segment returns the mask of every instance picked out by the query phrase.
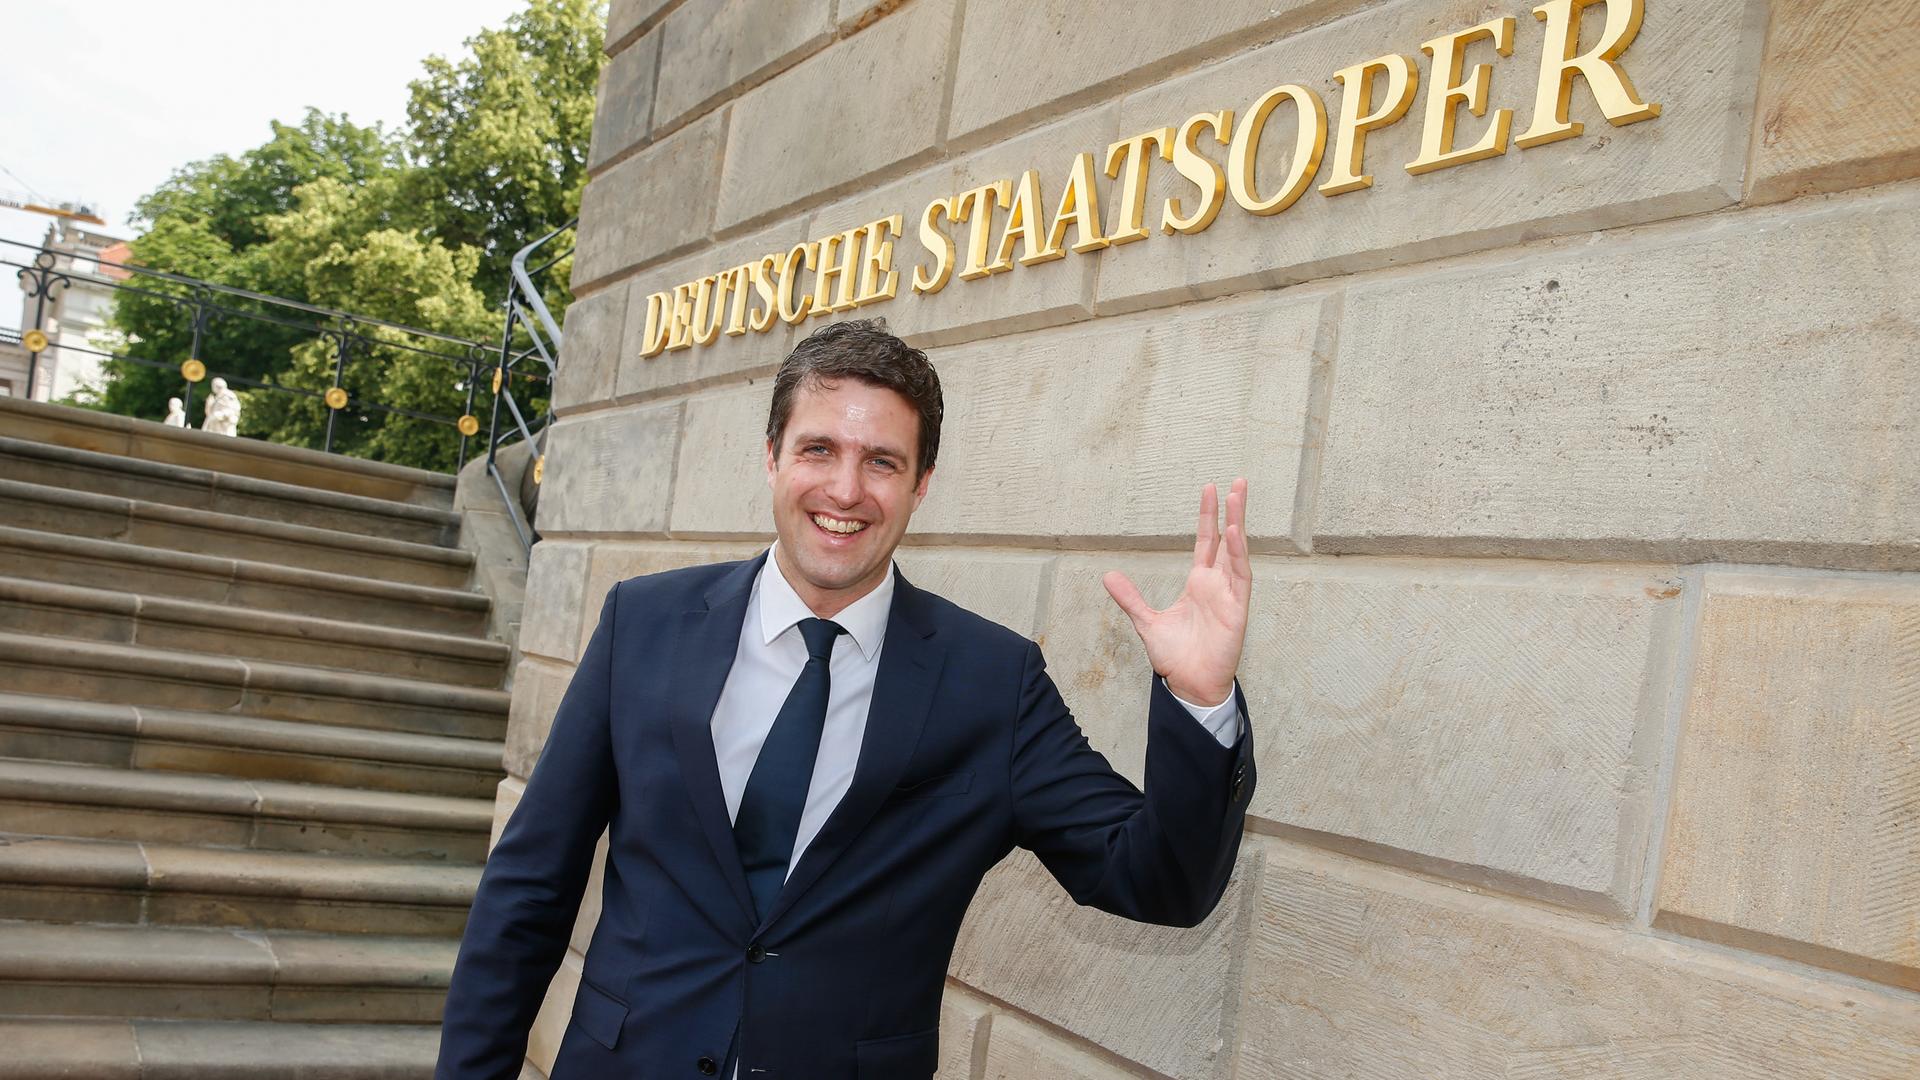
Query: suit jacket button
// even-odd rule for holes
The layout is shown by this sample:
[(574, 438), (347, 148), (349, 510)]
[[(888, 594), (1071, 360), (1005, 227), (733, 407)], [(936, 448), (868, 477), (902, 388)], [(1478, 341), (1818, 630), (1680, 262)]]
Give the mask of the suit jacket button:
[(756, 942), (750, 945), (746, 952), (746, 958), (751, 963), (757, 964), (762, 963), (769, 955), (762, 945)]
[(718, 1064), (710, 1057), (702, 1056), (695, 1063), (697, 1069), (701, 1074), (710, 1076), (716, 1074), (718, 1070)]

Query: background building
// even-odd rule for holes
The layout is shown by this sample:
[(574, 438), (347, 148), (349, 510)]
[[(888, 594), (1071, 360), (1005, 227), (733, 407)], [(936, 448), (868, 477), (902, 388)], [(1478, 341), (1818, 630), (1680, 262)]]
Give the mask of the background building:
[[(19, 330), (0, 341), (0, 382), (6, 383), (5, 393), (45, 401), (61, 401), (76, 393), (100, 388), (102, 355), (113, 351), (100, 335), (110, 328), (113, 298), (112, 281), (125, 280), (131, 274), (113, 263), (124, 263), (130, 254), (125, 241), (64, 220), (49, 225), (41, 246), (54, 254), (53, 272), (66, 280), (50, 290), (44, 301), (36, 292), (37, 282), (28, 277), (19, 281), (23, 294)], [(16, 334), (38, 326), (51, 342), (40, 355), (34, 371), (33, 393), (25, 392), (26, 364), (24, 348), (15, 355)], [(8, 259), (31, 263), (31, 249), (9, 249)]]
[[(1258, 583), (1244, 673), (1262, 773), (1236, 880), (1212, 920), (1188, 932), (1142, 927), (1076, 908), (1030, 857), (1015, 855), (985, 882), (954, 957), (943, 1029), (944, 1077), (1910, 1077), (1920, 1073), (1920, 125), (1920, 15), (1912, 6), (1849, 0), (1661, 0), (1600, 2), (1283, 0), (1093, 4), (1056, 0), (797, 0), (771, 9), (751, 0), (614, 0), (543, 493), (498, 817), (510, 813), (607, 587), (630, 575), (754, 553), (770, 534), (760, 449), (771, 371), (816, 318), (731, 334), (711, 305), (723, 275), (821, 240), (891, 217), (896, 296), (826, 317), (884, 316), (940, 366), (950, 410), (940, 468), (899, 561), (908, 577), (1043, 641), (1053, 674), (1094, 743), (1137, 780), (1144, 750), (1145, 659), (1098, 577), (1119, 566), (1165, 603), (1182, 579), (1198, 484), (1249, 474)], [(989, 271), (1026, 170), (1036, 170), (1047, 223), (1084, 152), (1108, 237), (1129, 231), (1128, 164), (1147, 154), (1141, 239)], [(1225, 141), (1273, 87), (1305, 87), (1269, 115), (1251, 180), (1201, 232), (1161, 229), (1166, 199), (1182, 221), (1205, 207), (1207, 167), (1140, 142), (1105, 175), (1111, 145), (1164, 128), (1237, 179)], [(598, 907), (594, 891), (532, 1044), (535, 1067), (552, 1062)], [(1266, 216), (1242, 208), (1285, 192), (1308, 98), (1325, 103), (1329, 139), (1294, 203)], [(1577, 54), (1618, 39), (1617, 70), (1597, 58), (1564, 83), (1575, 135), (1554, 124), (1556, 29), (1572, 21)], [(953, 275), (937, 293), (913, 290), (939, 259), (919, 242), (923, 208), (974, 192), (929, 221), (955, 244)], [(1456, 153), (1512, 124), (1505, 152), (1416, 174), (1451, 115)], [(1362, 148), (1371, 186), (1338, 192), (1345, 125), (1371, 116)], [(649, 353), (648, 312), (670, 326), (678, 304), (710, 343)], [(1451, 35), (1486, 23), (1447, 80)], [(1474, 66), (1488, 65), (1487, 98), (1472, 108)], [(968, 272), (971, 225), (992, 222)]]

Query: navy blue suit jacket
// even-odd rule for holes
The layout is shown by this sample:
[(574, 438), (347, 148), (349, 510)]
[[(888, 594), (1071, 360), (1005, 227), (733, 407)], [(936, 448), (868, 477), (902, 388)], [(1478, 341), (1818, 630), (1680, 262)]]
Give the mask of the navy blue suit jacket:
[(610, 829), (602, 909), (554, 1072), (555, 1080), (687, 1078), (722, 1074), (737, 1053), (741, 1080), (927, 1080), (935, 1070), (942, 984), (962, 918), (983, 876), (1017, 844), (1033, 851), (1076, 901), (1137, 920), (1188, 927), (1206, 918), (1226, 888), (1255, 780), (1250, 735), (1225, 749), (1154, 678), (1144, 795), (1090, 748), (1047, 674), (1035, 643), (898, 579), (862, 747), (851, 787), (795, 867), (767, 918), (756, 920), (725, 807), (708, 725), (732, 663), (759, 559), (700, 567), (628, 580), (614, 587), (556, 716), (547, 746), (483, 873), (445, 1004), (438, 1078), (517, 1078), (531, 1023), (566, 948), (602, 828)]

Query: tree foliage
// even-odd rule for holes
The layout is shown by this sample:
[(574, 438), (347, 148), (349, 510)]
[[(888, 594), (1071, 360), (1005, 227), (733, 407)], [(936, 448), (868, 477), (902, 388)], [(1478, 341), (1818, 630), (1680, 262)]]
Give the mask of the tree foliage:
[[(274, 123), (270, 140), (237, 156), (221, 155), (186, 166), (137, 204), (134, 261), (145, 267), (477, 342), (496, 340), (511, 254), (577, 213), (601, 54), (604, 12), (601, 0), (532, 0), (502, 28), (481, 31), (457, 60), (431, 56), (410, 88), (407, 124), (396, 133), (310, 108), (299, 124)], [(100, 407), (156, 419), (185, 388), (176, 366), (196, 356), (215, 374), (305, 391), (243, 390), (242, 434), (295, 445), (321, 446), (330, 412), (317, 395), (333, 384), (342, 321), (220, 293), (216, 303), (272, 318), (216, 316), (203, 320), (195, 348), (194, 290), (184, 284), (141, 277), (115, 303), (116, 328), (127, 336), (127, 353), (164, 366), (109, 361)], [(442, 470), (453, 466), (458, 438), (448, 425), (407, 415), (457, 416), (463, 409), (470, 349), (428, 337), (355, 322), (341, 381), (354, 401), (335, 418), (334, 447), (360, 456)], [(189, 421), (201, 420), (201, 400), (194, 401)]]

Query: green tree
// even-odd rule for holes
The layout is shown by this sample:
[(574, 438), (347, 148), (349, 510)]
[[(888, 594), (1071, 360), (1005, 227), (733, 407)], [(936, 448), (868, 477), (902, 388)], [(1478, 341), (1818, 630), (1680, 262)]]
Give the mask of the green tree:
[[(480, 32), (457, 61), (431, 56), (411, 88), (407, 125), (394, 135), (310, 109), (301, 125), (276, 124), (267, 143), (234, 158), (222, 155), (184, 167), (136, 207), (145, 228), (131, 246), (143, 266), (475, 341), (494, 341), (512, 252), (577, 214), (601, 57), (604, 5), (598, 0), (531, 0), (504, 28)], [(131, 354), (163, 366), (110, 361), (101, 408), (155, 418), (183, 387), (176, 365), (195, 354), (214, 372), (319, 394), (332, 383), (338, 343), (326, 334), (337, 322), (225, 295), (218, 302), (296, 324), (228, 316), (204, 321), (197, 354), (188, 287), (142, 280), (150, 295), (122, 293), (115, 315)], [(438, 353), (467, 353), (454, 345), (362, 324), (361, 331), (380, 342), (349, 349), (343, 381), (355, 404), (334, 417), (334, 448), (378, 459), (433, 468), (452, 467), (458, 439), (445, 424), (408, 417), (405, 412), (458, 415), (469, 370)], [(316, 396), (246, 391), (241, 432), (295, 445), (320, 446), (329, 412)], [(565, 266), (550, 275), (549, 305), (565, 304)]]

